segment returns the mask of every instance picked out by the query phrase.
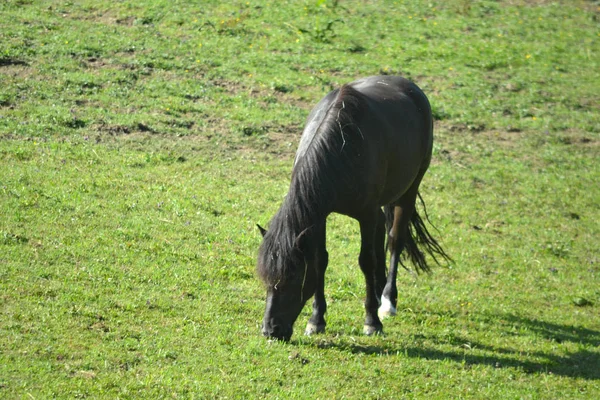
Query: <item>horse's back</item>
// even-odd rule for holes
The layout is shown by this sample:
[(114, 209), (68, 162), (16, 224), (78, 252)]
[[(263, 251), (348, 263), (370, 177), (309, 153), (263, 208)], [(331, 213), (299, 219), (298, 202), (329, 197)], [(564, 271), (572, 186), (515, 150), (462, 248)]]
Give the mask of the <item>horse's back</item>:
[(427, 98), (417, 85), (404, 78), (395, 76), (375, 76), (356, 81), (348, 85), (364, 96), (368, 110), (360, 121), (360, 126), (364, 136), (369, 138), (369, 146), (371, 150), (371, 162), (377, 170), (379, 189), (378, 193), (380, 205), (387, 204), (399, 198), (412, 184), (417, 179), (421, 178), (430, 163), (433, 138), (431, 108)]
[[(346, 188), (338, 188), (344, 191), (334, 211), (352, 215), (363, 205), (374, 204), (381, 206), (397, 200), (427, 168), (431, 157), (432, 137), (431, 110), (427, 98), (416, 85), (404, 78), (393, 76), (374, 76), (355, 81), (331, 92), (314, 107), (307, 120), (296, 156), (296, 165), (301, 159), (312, 160), (304, 156), (319, 147), (321, 155), (330, 160), (339, 159), (340, 173), (348, 174), (344, 180)], [(323, 151), (329, 151), (328, 155), (323, 155)], [(334, 165), (332, 160), (328, 165)], [(323, 146), (326, 141), (329, 145)]]
[(409, 144), (404, 143), (411, 151), (419, 153), (423, 157), (427, 156), (432, 142), (432, 120), (430, 104), (427, 98), (420, 88), (412, 82), (402, 77), (394, 76), (374, 76), (355, 81), (348, 85), (362, 94), (366, 100), (369, 108), (371, 118), (364, 121), (365, 125), (376, 123), (386, 124), (388, 129), (383, 131), (388, 134), (385, 141), (391, 144), (397, 141), (401, 142), (409, 141), (413, 144), (418, 141), (423, 145), (423, 149), (415, 148)]

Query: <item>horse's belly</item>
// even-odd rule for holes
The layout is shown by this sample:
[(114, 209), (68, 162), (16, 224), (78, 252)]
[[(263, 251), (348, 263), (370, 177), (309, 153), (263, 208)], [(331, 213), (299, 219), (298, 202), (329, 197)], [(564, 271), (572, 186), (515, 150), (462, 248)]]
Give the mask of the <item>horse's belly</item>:
[(408, 181), (394, 182), (393, 185), (386, 186), (379, 199), (378, 205), (383, 206), (394, 202), (404, 195), (408, 190), (411, 186), (417, 174), (413, 175), (412, 180)]

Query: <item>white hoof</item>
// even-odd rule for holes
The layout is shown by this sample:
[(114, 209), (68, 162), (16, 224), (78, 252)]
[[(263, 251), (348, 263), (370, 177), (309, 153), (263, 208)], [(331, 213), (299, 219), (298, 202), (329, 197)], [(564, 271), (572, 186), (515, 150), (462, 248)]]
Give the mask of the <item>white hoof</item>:
[(325, 331), (325, 325), (316, 325), (312, 323), (309, 322), (306, 327), (305, 332), (305, 336), (310, 336), (314, 334), (318, 334), (326, 332)]
[(382, 296), (381, 300), (381, 304), (378, 310), (378, 315), (380, 319), (383, 319), (397, 315), (397, 310), (388, 298)]
[(367, 336), (379, 335), (383, 334), (383, 329), (368, 325), (364, 325), (363, 329), (363, 333)]

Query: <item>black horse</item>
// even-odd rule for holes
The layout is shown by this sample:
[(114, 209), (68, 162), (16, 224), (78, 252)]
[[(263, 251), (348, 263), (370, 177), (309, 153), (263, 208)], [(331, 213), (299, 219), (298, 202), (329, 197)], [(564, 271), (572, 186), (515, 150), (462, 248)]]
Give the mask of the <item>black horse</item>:
[[(429, 271), (422, 249), (429, 253), (437, 263), (436, 255), (448, 259), (447, 255), (427, 230), (415, 207), (419, 185), (430, 163), (433, 138), (433, 125), (430, 105), (427, 98), (416, 85), (401, 77), (376, 76), (362, 79), (343, 86), (327, 94), (310, 113), (296, 154), (289, 192), (267, 231), (259, 227), (263, 235), (263, 241), (259, 249), (257, 271), (267, 288), (266, 309), (263, 322), (263, 335), (288, 341), (293, 331), (293, 325), (307, 300), (314, 295), (313, 312), (306, 329), (306, 334), (324, 333), (326, 305), (324, 293), (324, 277), (328, 262), (326, 246), (326, 218), (332, 211), (358, 219), (361, 235), (360, 267), (366, 280), (366, 319), (363, 332), (368, 335), (383, 332), (379, 315), (394, 315), (397, 300), (396, 277), (400, 254), (404, 249), (417, 270)], [(391, 256), (389, 272), (386, 279), (385, 238), (387, 230)]]

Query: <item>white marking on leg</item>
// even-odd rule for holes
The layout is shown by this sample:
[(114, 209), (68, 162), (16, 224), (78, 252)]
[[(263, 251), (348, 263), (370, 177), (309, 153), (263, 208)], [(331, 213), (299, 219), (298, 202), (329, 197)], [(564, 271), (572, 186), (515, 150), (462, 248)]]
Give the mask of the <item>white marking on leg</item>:
[(314, 334), (318, 334), (326, 332), (325, 331), (325, 327), (323, 324), (322, 326), (316, 325), (310, 322), (308, 322), (305, 331), (305, 335), (310, 336)]
[(397, 314), (397, 310), (392, 303), (388, 297), (382, 296), (381, 301), (381, 305), (378, 310), (378, 314), (381, 319), (388, 317), (394, 316)]
[(363, 332), (366, 336), (381, 335), (383, 334), (383, 330), (381, 328), (377, 328), (373, 326), (368, 325), (364, 325), (363, 330)]

